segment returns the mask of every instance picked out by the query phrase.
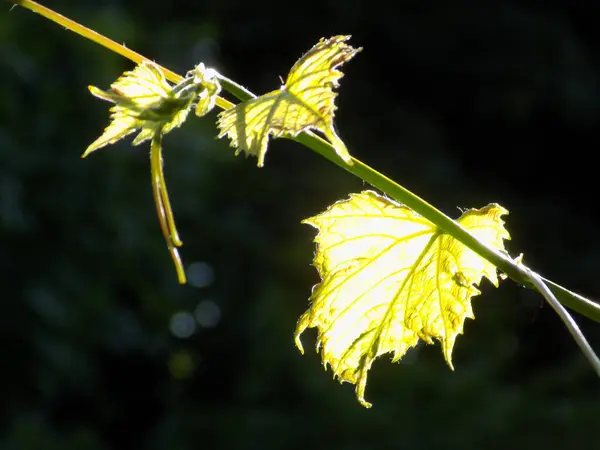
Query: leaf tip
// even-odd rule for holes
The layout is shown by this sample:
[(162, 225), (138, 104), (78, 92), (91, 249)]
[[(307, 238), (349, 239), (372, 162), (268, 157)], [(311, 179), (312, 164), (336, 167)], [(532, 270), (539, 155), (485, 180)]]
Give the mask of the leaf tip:
[(84, 152), (81, 156), (82, 159), (86, 158), (89, 154), (102, 147), (104, 145), (101, 145), (96, 139), (96, 141), (88, 146)]
[(296, 333), (294, 337), (294, 341), (296, 346), (302, 355), (304, 355), (304, 349), (300, 339), (300, 334), (302, 333)]
[(88, 85), (88, 89), (92, 95), (98, 98), (103, 100), (108, 101), (115, 103), (114, 94), (112, 95), (108, 92), (91, 85)]
[(363, 399), (359, 398), (358, 400), (361, 405), (366, 408), (369, 409), (372, 407), (372, 404)]
[(338, 156), (348, 165), (351, 166), (354, 164), (351, 156), (346, 146), (342, 140), (337, 134), (333, 128), (331, 128), (324, 134), (326, 135)]
[(366, 364), (360, 369), (359, 373), (359, 377), (358, 381), (356, 385), (356, 396), (359, 403), (364, 407), (368, 409), (372, 407), (371, 403), (365, 400), (365, 394), (367, 379), (367, 374), (370, 367), (371, 363)]
[(314, 217), (309, 217), (302, 220), (301, 219), (301, 224), (305, 225), (309, 225), (313, 227), (318, 229), (319, 228), (317, 223), (315, 222), (316, 218), (316, 217), (312, 216)]
[(294, 335), (294, 341), (296, 346), (302, 355), (304, 355), (304, 349), (300, 338), (302, 333), (305, 331), (309, 324), (309, 319), (307, 315), (303, 314), (298, 321)]
[(454, 367), (452, 361), (452, 351), (455, 340), (456, 339), (452, 339), (448, 338), (446, 339), (445, 339), (442, 345), (443, 345), (443, 350), (444, 358), (447, 364), (451, 371), (454, 371)]

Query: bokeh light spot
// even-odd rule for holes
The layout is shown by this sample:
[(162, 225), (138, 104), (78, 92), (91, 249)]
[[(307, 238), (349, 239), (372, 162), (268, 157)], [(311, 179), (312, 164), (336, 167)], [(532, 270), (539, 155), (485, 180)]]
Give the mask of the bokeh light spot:
[(195, 368), (196, 364), (191, 354), (186, 350), (182, 350), (175, 352), (170, 356), (168, 364), (170, 372), (173, 378), (178, 379), (184, 379), (189, 378), (192, 374)]
[(170, 329), (172, 334), (177, 337), (183, 339), (188, 338), (193, 335), (196, 329), (196, 324), (193, 317), (190, 313), (186, 312), (178, 312), (172, 316), (170, 323)]
[(217, 304), (211, 300), (202, 300), (198, 305), (195, 311), (195, 316), (197, 321), (199, 325), (205, 328), (212, 328), (216, 326), (220, 320), (221, 316), (221, 311)]
[(204, 262), (193, 262), (188, 268), (188, 272), (187, 274), (189, 282), (192, 286), (199, 288), (209, 287), (214, 281), (214, 271), (210, 265)]

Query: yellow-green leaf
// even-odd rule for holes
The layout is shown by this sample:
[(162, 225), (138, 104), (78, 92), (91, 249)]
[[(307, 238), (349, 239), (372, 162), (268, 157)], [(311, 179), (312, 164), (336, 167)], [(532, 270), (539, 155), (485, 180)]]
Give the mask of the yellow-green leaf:
[(208, 69), (201, 63), (188, 73), (183, 81), (173, 87), (169, 84), (159, 66), (150, 62), (143, 62), (132, 71), (126, 72), (106, 91), (90, 86), (91, 93), (97, 97), (115, 104), (111, 109), (111, 122), (102, 135), (84, 151), (83, 157), (100, 148), (113, 143), (138, 130), (140, 134), (133, 140), (133, 145), (137, 145), (147, 140), (151, 140), (151, 181), (159, 223), (176, 268), (179, 282), (186, 283), (185, 272), (177, 248), (182, 245), (177, 231), (163, 171), (162, 144), (162, 136), (184, 122), (194, 101), (198, 100), (196, 107), (196, 115), (203, 116), (214, 108), (216, 97), (221, 89), (216, 72), (212, 69)]
[[(321, 353), (325, 367), (330, 365), (337, 379), (355, 384), (357, 397), (362, 406), (371, 407), (364, 397), (368, 370), (378, 356), (391, 352), (393, 361), (397, 361), (421, 339), (428, 343), (438, 340), (448, 365), (452, 368), (451, 354), (457, 336), (462, 333), (465, 318), (473, 318), (471, 297), (480, 293), (476, 287), (485, 275), (496, 287), (498, 283), (496, 268), (448, 234), (443, 233), (433, 224), (409, 209), (371, 191), (365, 191), (333, 205), (323, 213), (303, 221), (319, 229), (315, 241), (318, 248), (313, 262), (323, 280), (313, 288), (310, 307), (299, 319), (295, 333), (296, 345), (303, 352), (300, 336), (306, 328), (316, 327), (318, 331), (317, 348)], [(509, 213), (496, 203), (482, 208), (465, 211), (457, 221), (481, 241), (491, 247), (504, 251), (504, 239), (511, 239), (500, 216)]]
[(112, 84), (110, 90), (105, 91), (93, 86), (89, 86), (89, 90), (96, 97), (116, 104), (110, 109), (111, 115), (111, 122), (102, 135), (85, 150), (83, 157), (94, 151), (107, 145), (112, 144), (138, 130), (141, 131), (134, 140), (132, 145), (138, 145), (145, 141), (152, 139), (157, 132), (164, 134), (183, 123), (188, 115), (190, 107), (196, 96), (196, 90), (180, 90), (174, 91), (173, 87), (168, 83), (163, 73), (156, 64), (144, 61), (133, 70), (126, 72)]
[(212, 110), (216, 103), (216, 99), (221, 90), (221, 86), (218, 80), (217, 73), (214, 69), (206, 68), (202, 62), (190, 73), (194, 77), (193, 82), (197, 85), (203, 86), (204, 88), (198, 95), (198, 99), (195, 111), (195, 113), (198, 117), (202, 117)]
[(286, 135), (294, 136), (305, 130), (312, 129), (323, 133), (334, 147), (338, 155), (348, 164), (352, 164), (352, 160), (344, 143), (338, 136), (334, 127), (335, 98), (337, 94), (332, 89), (339, 86), (339, 79), (344, 75), (335, 68), (351, 59), (361, 48), (355, 49), (345, 43), (351, 36), (335, 36), (327, 40), (322, 39), (294, 64), (284, 85), (280, 89), (240, 104), (219, 114), (218, 125), (220, 129), (219, 139), (226, 135), (231, 139), (231, 146), (236, 147), (236, 155), (242, 151), (258, 157), (258, 166), (262, 168), (270, 134), (275, 137)]

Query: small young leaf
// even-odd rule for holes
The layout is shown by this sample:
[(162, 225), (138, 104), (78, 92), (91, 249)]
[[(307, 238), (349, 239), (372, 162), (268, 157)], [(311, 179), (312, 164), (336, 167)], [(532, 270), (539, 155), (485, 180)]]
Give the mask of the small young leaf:
[(242, 151), (258, 157), (258, 166), (263, 167), (269, 136), (279, 137), (286, 134), (294, 136), (305, 130), (311, 129), (320, 131), (327, 137), (340, 157), (348, 164), (352, 165), (352, 160), (344, 143), (338, 136), (334, 127), (335, 98), (337, 94), (333, 91), (343, 74), (335, 68), (349, 60), (362, 49), (355, 49), (345, 43), (351, 36), (336, 36), (326, 40), (322, 39), (294, 64), (284, 85), (280, 89), (240, 104), (219, 114), (218, 126), (220, 130), (219, 138), (227, 135), (231, 140), (231, 146), (237, 147), (236, 155)]
[[(434, 225), (411, 210), (371, 191), (365, 191), (333, 205), (323, 213), (303, 221), (319, 229), (316, 238), (317, 248), (314, 263), (323, 281), (313, 288), (310, 308), (299, 318), (295, 334), (296, 345), (303, 352), (300, 336), (307, 327), (318, 328), (317, 350), (321, 349), (324, 366), (329, 364), (338, 380), (355, 384), (357, 397), (362, 406), (371, 407), (364, 397), (368, 371), (375, 359), (382, 354), (393, 353), (393, 362), (398, 360), (421, 339), (430, 344), (435, 339), (441, 342), (443, 353), (448, 364), (452, 369), (451, 354), (457, 336), (463, 332), (464, 319), (473, 317), (470, 299), (480, 293), (476, 287), (484, 276), (497, 286), (498, 280), (495, 266), (483, 259), (451, 236), (442, 232)], [(457, 221), (480, 240), (493, 248), (504, 251), (504, 240), (510, 238), (500, 217), (508, 212), (496, 203), (483, 208), (466, 210)]]
[(93, 86), (89, 86), (90, 92), (96, 97), (116, 104), (110, 109), (111, 115), (111, 122), (102, 135), (88, 147), (82, 157), (85, 157), (92, 152), (107, 145), (112, 144), (139, 129), (141, 131), (133, 141), (133, 145), (138, 145), (145, 141), (152, 139), (156, 132), (160, 130), (164, 134), (181, 125), (187, 117), (190, 107), (196, 96), (195, 90), (174, 91), (173, 87), (168, 83), (163, 73), (157, 65), (149, 62), (143, 62), (132, 71), (125, 72), (111, 87), (110, 91), (104, 91)]
[(87, 148), (82, 157), (100, 148), (113, 143), (138, 130), (140, 134), (133, 140), (133, 145), (138, 145), (147, 140), (151, 140), (151, 176), (153, 193), (160, 225), (176, 268), (180, 284), (186, 282), (185, 272), (177, 248), (182, 245), (177, 231), (163, 172), (162, 143), (162, 136), (182, 124), (186, 119), (193, 104), (197, 99), (196, 115), (203, 116), (214, 108), (216, 97), (221, 89), (216, 72), (212, 69), (206, 69), (202, 63), (188, 73), (185, 79), (175, 86), (170, 86), (161, 70), (155, 63), (143, 62), (132, 71), (127, 72), (111, 85), (111, 89), (106, 92), (90, 85), (90, 92), (97, 97), (115, 104), (110, 110), (112, 121), (99, 138)]
[(221, 86), (217, 77), (217, 73), (214, 69), (206, 68), (202, 62), (189, 74), (194, 77), (192, 82), (205, 88), (198, 95), (198, 100), (195, 113), (198, 117), (202, 117), (210, 112), (214, 108), (218, 94), (221, 92)]

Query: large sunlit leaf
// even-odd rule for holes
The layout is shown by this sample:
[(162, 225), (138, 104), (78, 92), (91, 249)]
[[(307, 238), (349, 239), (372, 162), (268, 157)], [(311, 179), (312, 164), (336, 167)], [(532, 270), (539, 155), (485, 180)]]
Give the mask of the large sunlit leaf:
[(236, 155), (242, 151), (258, 157), (258, 166), (263, 167), (268, 144), (269, 136), (279, 137), (283, 135), (295, 136), (302, 131), (312, 129), (323, 133), (334, 147), (338, 155), (348, 164), (353, 164), (344, 142), (338, 137), (334, 127), (335, 98), (337, 94), (332, 89), (339, 86), (339, 79), (344, 75), (335, 68), (349, 60), (362, 49), (355, 49), (345, 43), (351, 36), (335, 36), (329, 39), (322, 39), (294, 64), (284, 85), (279, 89), (238, 105), (224, 112), (220, 113), (218, 123), (220, 130), (219, 138), (227, 135), (231, 140), (231, 146), (236, 147)]
[[(333, 205), (323, 213), (303, 221), (319, 229), (315, 241), (318, 248), (313, 262), (323, 280), (313, 288), (310, 307), (299, 319), (295, 335), (297, 347), (303, 352), (300, 336), (306, 328), (316, 327), (318, 332), (317, 346), (325, 366), (330, 365), (337, 379), (355, 384), (357, 397), (362, 405), (370, 407), (364, 398), (368, 370), (378, 356), (391, 352), (393, 361), (397, 361), (421, 339), (428, 343), (439, 340), (447, 364), (452, 368), (452, 350), (457, 336), (462, 333), (465, 318), (474, 318), (470, 298), (480, 293), (477, 287), (485, 275), (497, 287), (498, 279), (495, 267), (462, 244), (413, 211), (371, 191), (365, 191)], [(457, 221), (481, 241), (489, 246), (504, 251), (504, 239), (510, 239), (501, 217), (508, 212), (496, 203), (482, 208), (465, 211)]]

